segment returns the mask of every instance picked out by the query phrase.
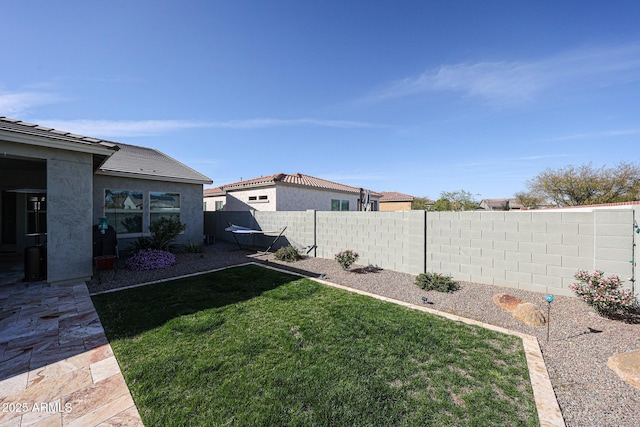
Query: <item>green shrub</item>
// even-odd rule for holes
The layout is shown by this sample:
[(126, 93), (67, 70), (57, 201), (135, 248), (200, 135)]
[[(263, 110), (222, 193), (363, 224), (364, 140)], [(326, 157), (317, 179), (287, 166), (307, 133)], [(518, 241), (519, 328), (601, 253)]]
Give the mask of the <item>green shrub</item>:
[(194, 242), (193, 241), (189, 241), (188, 243), (183, 245), (181, 250), (185, 253), (203, 253), (204, 251), (203, 244)]
[(425, 290), (433, 290), (441, 292), (452, 292), (457, 290), (461, 287), (457, 282), (453, 281), (451, 276), (441, 274), (437, 273), (421, 273), (416, 277), (415, 284), (421, 288)]
[(149, 230), (151, 234), (150, 243), (151, 241), (151, 248), (161, 250), (168, 251), (171, 244), (181, 232), (185, 230), (186, 224), (181, 223), (177, 218), (162, 217), (150, 223)]
[(150, 239), (146, 237), (139, 237), (136, 241), (132, 242), (129, 246), (128, 249), (131, 253), (135, 253), (141, 251), (141, 250), (152, 249), (152, 245)]
[(335, 254), (335, 258), (337, 262), (341, 265), (344, 270), (348, 270), (351, 265), (359, 258), (359, 254), (351, 250), (348, 249)]
[(303, 257), (298, 250), (298, 249), (290, 245), (285, 247), (282, 247), (275, 252), (274, 257), (280, 261), (293, 262), (302, 259)]

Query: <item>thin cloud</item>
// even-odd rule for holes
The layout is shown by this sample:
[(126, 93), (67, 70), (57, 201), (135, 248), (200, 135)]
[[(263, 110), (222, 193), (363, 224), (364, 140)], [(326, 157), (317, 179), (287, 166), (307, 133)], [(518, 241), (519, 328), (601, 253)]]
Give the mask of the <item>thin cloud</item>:
[(342, 128), (367, 128), (376, 127), (376, 125), (364, 122), (337, 120), (329, 120), (308, 118), (294, 119), (259, 118), (255, 119), (220, 121), (163, 120), (143, 120), (139, 121), (123, 120), (86, 120), (82, 119), (72, 120), (51, 120), (41, 119), (36, 122), (42, 125), (53, 128), (72, 132), (83, 135), (90, 135), (104, 137), (131, 137), (150, 136), (188, 129), (254, 129), (274, 127), (307, 126)]
[(581, 133), (549, 138), (543, 139), (542, 142), (556, 142), (578, 140), (595, 139), (604, 138), (608, 138), (624, 136), (631, 136), (640, 134), (640, 130), (636, 129), (631, 129), (627, 130), (613, 130), (597, 132), (587, 133)]
[(0, 111), (4, 116), (13, 117), (27, 112), (32, 108), (44, 105), (54, 104), (62, 100), (58, 97), (49, 93), (34, 91), (29, 91), (8, 93), (0, 90)]
[(465, 97), (479, 99), (485, 103), (509, 106), (528, 102), (552, 90), (601, 87), (630, 83), (640, 80), (640, 42), (614, 47), (604, 47), (576, 49), (536, 60), (487, 61), (446, 64), (427, 70), (416, 76), (410, 76), (389, 84), (359, 100), (362, 103), (373, 103), (432, 92), (453, 92)]

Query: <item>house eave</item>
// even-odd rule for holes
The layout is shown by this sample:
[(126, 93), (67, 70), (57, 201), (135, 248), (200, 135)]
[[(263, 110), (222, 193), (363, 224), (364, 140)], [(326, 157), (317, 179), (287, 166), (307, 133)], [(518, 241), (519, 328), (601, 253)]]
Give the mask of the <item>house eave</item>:
[(193, 179), (178, 177), (163, 176), (148, 174), (136, 173), (117, 171), (113, 171), (101, 169), (95, 172), (96, 175), (101, 175), (135, 179), (143, 179), (157, 181), (167, 181), (179, 183), (194, 184), (203, 185), (207, 184), (211, 184), (214, 182), (211, 180), (207, 180)]
[(25, 144), (47, 148), (59, 149), (69, 151), (79, 152), (109, 156), (120, 148), (115, 144), (102, 142), (101, 144), (81, 143), (62, 139), (24, 134), (14, 131), (0, 130), (0, 140), (10, 142)]

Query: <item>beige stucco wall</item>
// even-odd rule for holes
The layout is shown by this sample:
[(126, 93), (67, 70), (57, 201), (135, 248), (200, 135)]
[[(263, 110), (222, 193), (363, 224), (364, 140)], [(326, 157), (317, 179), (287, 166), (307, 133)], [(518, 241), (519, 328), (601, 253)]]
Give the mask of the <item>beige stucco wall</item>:
[[(308, 188), (280, 184), (276, 186), (268, 186), (228, 192), (225, 196), (205, 197), (204, 201), (207, 211), (215, 211), (215, 201), (224, 201), (224, 211), (299, 211), (308, 210), (331, 211), (331, 200), (349, 200), (349, 211), (357, 211), (359, 194)], [(267, 196), (267, 201), (256, 200), (250, 202), (249, 197), (256, 197), (258, 200), (260, 196)], [(378, 201), (379, 197), (371, 197), (371, 201)]]
[(380, 211), (384, 212), (397, 211), (406, 211), (411, 210), (411, 201), (403, 201), (399, 202), (380, 202), (379, 207), (380, 205)]
[(213, 211), (217, 210), (215, 208), (216, 202), (222, 202), (223, 207), (223, 211), (226, 203), (226, 196), (224, 195), (219, 195), (221, 196), (205, 197), (204, 200), (204, 210), (207, 211)]

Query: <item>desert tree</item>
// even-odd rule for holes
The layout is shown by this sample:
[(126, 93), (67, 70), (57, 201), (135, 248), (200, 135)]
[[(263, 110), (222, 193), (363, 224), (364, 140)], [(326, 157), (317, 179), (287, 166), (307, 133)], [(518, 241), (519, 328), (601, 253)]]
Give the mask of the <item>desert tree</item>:
[(626, 162), (621, 162), (612, 167), (594, 167), (591, 163), (578, 166), (571, 165), (556, 169), (548, 168), (527, 182), (528, 190), (526, 194), (549, 201), (558, 206), (573, 206), (619, 202), (638, 200), (640, 196), (640, 165)]

